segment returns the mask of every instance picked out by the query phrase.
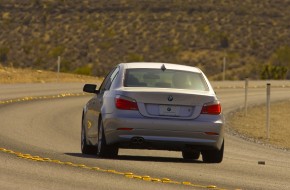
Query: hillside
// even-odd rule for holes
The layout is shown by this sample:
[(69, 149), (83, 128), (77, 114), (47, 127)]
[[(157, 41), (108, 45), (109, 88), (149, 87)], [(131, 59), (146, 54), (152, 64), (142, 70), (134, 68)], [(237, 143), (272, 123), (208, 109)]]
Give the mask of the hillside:
[[(85, 0), (81, 1), (73, 0), (0, 0), (0, 62), (2, 66), (39, 69), (56, 71), (57, 56), (61, 56), (61, 71), (92, 75), (102, 76), (111, 68), (119, 62), (146, 61), (170, 62), (198, 66), (213, 80), (222, 80), (223, 58), (226, 54), (226, 79), (234, 80), (246, 78), (259, 79), (262, 72), (269, 72), (269, 69), (283, 73), (281, 78), (290, 78), (290, 72), (286, 72), (290, 65), (290, 0), (282, 0), (170, 0), (113, 0), (109, 1), (103, 0)], [(270, 78), (275, 78), (273, 73), (270, 77), (266, 74)]]

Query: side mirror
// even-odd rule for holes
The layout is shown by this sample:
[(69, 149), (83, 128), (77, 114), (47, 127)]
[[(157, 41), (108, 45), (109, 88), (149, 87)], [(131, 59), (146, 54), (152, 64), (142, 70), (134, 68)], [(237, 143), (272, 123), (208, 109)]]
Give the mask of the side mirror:
[(96, 90), (97, 86), (98, 85), (92, 84), (85, 84), (83, 88), (83, 91), (89, 93), (96, 93), (96, 95), (99, 91), (100, 90)]

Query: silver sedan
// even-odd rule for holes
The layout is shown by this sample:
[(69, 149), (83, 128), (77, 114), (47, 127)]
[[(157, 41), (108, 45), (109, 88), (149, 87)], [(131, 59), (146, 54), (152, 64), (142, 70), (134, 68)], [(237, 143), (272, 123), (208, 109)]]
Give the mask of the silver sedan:
[(213, 163), (218, 163), (222, 162), (224, 149), (224, 138), (223, 117), (220, 103), (216, 96), (214, 91), (204, 73), (199, 69), (195, 67), (165, 63), (145, 63), (123, 63), (119, 64), (108, 74), (99, 88), (94, 84), (86, 84), (83, 89), (86, 92), (95, 94), (84, 107), (82, 116), (81, 147), (82, 153), (87, 154), (96, 154), (100, 157), (114, 157), (118, 155), (119, 148), (138, 149), (149, 149), (160, 150), (181, 151), (184, 159), (199, 159), (201, 154), (204, 162)]

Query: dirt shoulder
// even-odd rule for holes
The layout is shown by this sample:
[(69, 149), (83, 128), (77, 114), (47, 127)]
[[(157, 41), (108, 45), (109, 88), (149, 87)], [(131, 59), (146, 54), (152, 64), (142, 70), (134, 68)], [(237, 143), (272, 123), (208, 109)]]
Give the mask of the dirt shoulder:
[(290, 150), (290, 119), (289, 115), (290, 109), (290, 100), (286, 101), (271, 103), (270, 116), (270, 124), (269, 133), (270, 139), (267, 138), (266, 119), (266, 107), (265, 105), (250, 107), (252, 108), (248, 109), (247, 115), (246, 117), (243, 110), (239, 110), (235, 112), (230, 113), (228, 117), (227, 124), (228, 129), (233, 135), (237, 135), (242, 138), (259, 143), (271, 145), (277, 148), (285, 149), (286, 150)]

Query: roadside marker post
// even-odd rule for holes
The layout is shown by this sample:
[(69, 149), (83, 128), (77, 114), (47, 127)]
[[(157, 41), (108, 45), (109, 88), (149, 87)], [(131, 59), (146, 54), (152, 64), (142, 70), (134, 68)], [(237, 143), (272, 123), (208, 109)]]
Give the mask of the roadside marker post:
[(270, 138), (269, 130), (270, 128), (270, 96), (271, 84), (269, 83), (267, 83), (267, 87), (266, 91), (267, 95), (266, 99), (267, 103), (266, 102), (267, 107), (266, 122), (267, 140), (268, 139)]
[(59, 81), (59, 77), (60, 67), (60, 63), (61, 59), (59, 55), (58, 57), (57, 66), (57, 83)]
[(244, 107), (245, 111), (245, 116), (247, 116), (247, 112), (248, 102), (248, 78), (245, 78), (245, 103)]
[(225, 73), (226, 71), (226, 56), (224, 56), (223, 61), (223, 81), (225, 81), (226, 77)]

